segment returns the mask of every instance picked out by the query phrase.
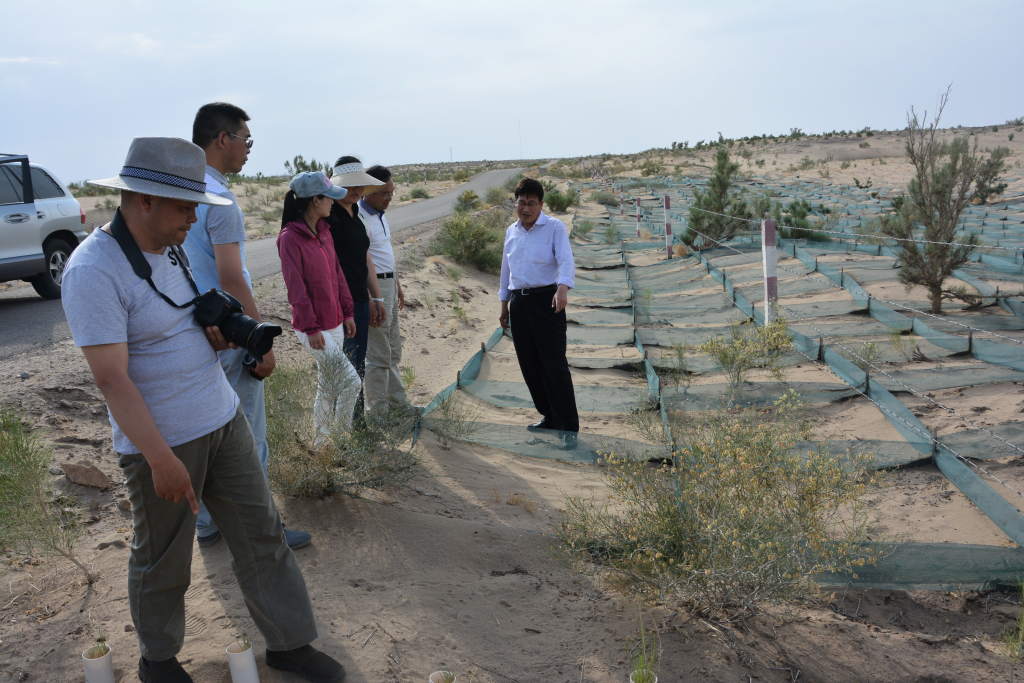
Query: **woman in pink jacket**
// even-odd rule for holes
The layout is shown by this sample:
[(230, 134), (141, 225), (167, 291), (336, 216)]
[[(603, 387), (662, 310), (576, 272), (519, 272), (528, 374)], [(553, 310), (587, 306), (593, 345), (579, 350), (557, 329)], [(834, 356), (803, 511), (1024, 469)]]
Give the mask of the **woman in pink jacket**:
[(354, 407), (360, 391), (360, 378), (343, 350), (344, 339), (355, 335), (354, 304), (346, 280), (340, 268), (329, 225), (326, 220), (335, 199), (343, 198), (347, 190), (332, 184), (323, 172), (306, 172), (296, 175), (290, 182), (290, 190), (285, 197), (281, 232), (276, 240), (292, 313), (292, 326), (301, 343), (310, 351), (317, 363), (318, 373), (314, 412), (317, 444), (324, 444), (336, 430), (350, 432)]

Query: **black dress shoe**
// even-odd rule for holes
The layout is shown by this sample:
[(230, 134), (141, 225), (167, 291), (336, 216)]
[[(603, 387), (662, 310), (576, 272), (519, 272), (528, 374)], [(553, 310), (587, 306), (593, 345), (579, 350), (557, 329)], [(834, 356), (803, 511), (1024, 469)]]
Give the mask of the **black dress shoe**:
[(266, 651), (266, 662), (269, 667), (294, 673), (312, 683), (342, 683), (345, 679), (346, 673), (344, 667), (328, 655), (308, 645), (296, 649), (284, 651)]
[(158, 661), (148, 660), (140, 657), (139, 664), (139, 679), (144, 683), (193, 683), (193, 679), (189, 675), (181, 666), (176, 658)]
[(528, 431), (537, 431), (551, 428), (547, 423), (545, 418), (535, 423), (530, 424), (526, 427)]

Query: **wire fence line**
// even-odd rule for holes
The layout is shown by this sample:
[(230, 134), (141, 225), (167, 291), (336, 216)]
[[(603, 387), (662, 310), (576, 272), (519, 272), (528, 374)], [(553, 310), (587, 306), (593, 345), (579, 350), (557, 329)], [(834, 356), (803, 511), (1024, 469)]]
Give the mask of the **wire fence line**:
[[(985, 432), (993, 439), (1024, 455), (1024, 449), (983, 426), (973, 422), (953, 409), (930, 397), (923, 391), (893, 376), (846, 345), (832, 341), (833, 345), (845, 351), (861, 362), (870, 367), (919, 398), (923, 399), (961, 419), (970, 426)], [(936, 444), (941, 445), (960, 459), (986, 474), (1003, 486), (1024, 498), (1024, 493), (1011, 487), (983, 468), (970, 461), (950, 446), (939, 441), (936, 436), (930, 433), (921, 433), (919, 428), (899, 419), (907, 426)], [(829, 334), (809, 322), (812, 318), (797, 315), (796, 317), (787, 319), (786, 322), (805, 322), (823, 337)], [(743, 256), (749, 253), (736, 249), (698, 231), (694, 231), (701, 237)], [(881, 409), (882, 406), (854, 386), (849, 385), (856, 391), (870, 400)], [(784, 305), (776, 304), (778, 307), (791, 313), (796, 313)], [(800, 350), (800, 353), (814, 362), (819, 363), (818, 358), (812, 358)], [(843, 379), (826, 364), (827, 368), (838, 378)], [(892, 413), (883, 410), (887, 415)], [(837, 286), (830, 282), (831, 286)]]
[[(977, 332), (1008, 341), (1014, 344), (1024, 346), (1024, 340), (1011, 337), (994, 331), (960, 322), (950, 318), (931, 313), (897, 302), (873, 296), (869, 294), (872, 299), (899, 309), (909, 311), (954, 325), (966, 329), (970, 332)], [(693, 232), (723, 248), (729, 249), (737, 254), (745, 255), (756, 252), (756, 248), (744, 252), (722, 242), (690, 228)], [(777, 273), (791, 275), (795, 277), (802, 277), (816, 271), (808, 271), (798, 272), (790, 269), (786, 266), (779, 265)], [(830, 287), (844, 291), (848, 291), (841, 285), (837, 284), (826, 278)], [(845, 277), (853, 278), (853, 276), (845, 275)]]
[[(970, 243), (948, 242), (907, 238), (900, 238), (883, 234), (874, 234), (856, 233), (844, 231), (831, 231), (818, 228), (809, 228), (786, 225), (780, 223), (777, 228), (832, 235), (836, 235), (848, 238), (856, 237), (874, 240), (890, 240), (900, 242), (968, 247), (1009, 251), (1016, 253), (1024, 251), (1024, 247), (1007, 247), (999, 245), (988, 245), (977, 243)], [(691, 206), (689, 210), (696, 211), (747, 223), (758, 223), (763, 219), (740, 217)]]

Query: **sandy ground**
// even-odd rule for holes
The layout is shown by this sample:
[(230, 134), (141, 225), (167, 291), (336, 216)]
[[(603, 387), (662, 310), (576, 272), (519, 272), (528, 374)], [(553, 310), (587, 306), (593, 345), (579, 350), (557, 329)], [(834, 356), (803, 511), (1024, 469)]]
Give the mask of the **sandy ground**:
[[(626, 681), (627, 656), (640, 616), (660, 630), (661, 681), (1005, 681), (1024, 674), (1024, 667), (1004, 657), (999, 639), (1019, 612), (1013, 596), (994, 594), (846, 590), (814, 597), (802, 604), (771, 608), (742, 624), (723, 626), (658, 606), (639, 607), (595, 578), (577, 574), (557, 551), (553, 533), (568, 495), (606, 498), (603, 476), (595, 467), (526, 458), (491, 449), (457, 444), (445, 450), (428, 432), (415, 448), (422, 467), (408, 487), (352, 497), (336, 496), (315, 500), (276, 497), (290, 526), (314, 533), (314, 545), (296, 554), (312, 594), (323, 647), (347, 665), (351, 682), (422, 681), (436, 668), (456, 670), (460, 681)], [(55, 464), (88, 461), (110, 476), (114, 487), (104, 491), (76, 486), (55, 472), (56, 489), (79, 500), (86, 525), (77, 553), (100, 578), (89, 588), (68, 563), (7, 554), (0, 576), (0, 681), (81, 681), (79, 654), (101, 632), (109, 637), (120, 681), (133, 681), (138, 650), (127, 605), (125, 574), (131, 531), (120, 474), (110, 448), (105, 409), (79, 351), (68, 342), (13, 358), (0, 370), (0, 404), (18, 410), (54, 448)], [(422, 405), (446, 385), (497, 324), (496, 278), (419, 254), (431, 231), (419, 229), (398, 248), (409, 306), (402, 315), (411, 398)], [(873, 495), (882, 538), (1009, 545), (1007, 539), (929, 464), (889, 472)], [(223, 652), (239, 629), (253, 637), (260, 656), (262, 643), (244, 609), (225, 545), (194, 553), (183, 660), (198, 682), (230, 681)], [(817, 417), (819, 435), (894, 437), (874, 409), (854, 400), (830, 406)], [(975, 417), (972, 407), (1003, 402), (1020, 388), (1007, 383), (940, 397)], [(279, 276), (259, 281), (256, 295), (266, 316), (287, 325), (288, 306)], [(584, 431), (639, 439), (621, 416), (585, 415)], [(620, 371), (573, 369), (576, 382), (643, 386), (643, 379)], [(515, 381), (517, 371), (506, 340), (489, 357), (484, 371), (493, 379)], [(1017, 460), (1008, 458), (984, 463), (1011, 491), (1024, 489)], [(481, 407), (483, 419), (509, 425), (533, 421), (533, 411)], [(277, 346), (279, 363), (310, 363), (292, 335), (284, 335)], [(828, 381), (827, 373), (808, 362), (786, 370), (797, 380)], [(633, 348), (573, 349), (589, 356), (637, 359)], [(928, 425), (953, 430), (957, 418), (923, 412)], [(1021, 399), (1016, 399), (984, 420), (1009, 417)], [(260, 666), (262, 681), (295, 680)]]

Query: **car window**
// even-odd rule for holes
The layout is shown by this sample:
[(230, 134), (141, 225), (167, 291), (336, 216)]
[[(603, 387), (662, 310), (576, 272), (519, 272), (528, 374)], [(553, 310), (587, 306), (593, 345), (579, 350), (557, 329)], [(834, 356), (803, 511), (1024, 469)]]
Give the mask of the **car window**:
[[(12, 164), (0, 165), (0, 205), (9, 204), (23, 204), (23, 198), (20, 179), (20, 172), (17, 177), (11, 172)], [(17, 169), (20, 171), (20, 164)]]
[(34, 199), (46, 199), (60, 197), (64, 196), (64, 192), (60, 186), (46, 172), (39, 168), (31, 167), (31, 174)]

